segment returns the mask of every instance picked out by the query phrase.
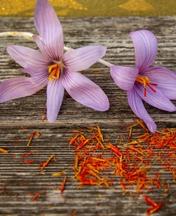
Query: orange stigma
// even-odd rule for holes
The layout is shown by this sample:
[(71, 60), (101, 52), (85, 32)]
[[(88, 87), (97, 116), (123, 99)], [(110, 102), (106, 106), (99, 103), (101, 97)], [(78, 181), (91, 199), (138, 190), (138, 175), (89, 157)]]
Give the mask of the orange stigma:
[(58, 80), (60, 77), (64, 67), (64, 64), (61, 62), (57, 62), (55, 63), (54, 63), (50, 65), (49, 64), (48, 71), (49, 75), (48, 79), (51, 80)]
[(137, 82), (143, 85), (144, 87), (144, 95), (146, 98), (147, 94), (147, 87), (148, 87), (155, 93), (156, 92), (156, 88), (157, 84), (153, 83), (152, 84), (149, 78), (149, 77), (141, 75), (138, 75), (136, 79), (136, 83)]

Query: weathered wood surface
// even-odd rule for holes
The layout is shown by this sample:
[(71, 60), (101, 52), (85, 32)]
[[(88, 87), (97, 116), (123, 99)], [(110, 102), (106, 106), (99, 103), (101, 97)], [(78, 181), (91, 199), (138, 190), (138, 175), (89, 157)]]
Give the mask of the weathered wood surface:
[[(0, 146), (7, 146), (10, 150), (9, 155), (0, 155), (0, 214), (5, 215), (70, 215), (73, 209), (76, 209), (78, 215), (95, 215), (108, 216), (124, 215), (128, 216), (137, 215), (144, 215), (147, 207), (144, 203), (142, 197), (136, 198), (124, 195), (117, 184), (111, 188), (84, 187), (80, 188), (78, 183), (73, 180), (69, 181), (63, 196), (56, 190), (61, 179), (50, 178), (53, 171), (66, 170), (68, 176), (72, 179), (73, 173), (72, 169), (73, 159), (73, 152), (68, 143), (68, 139), (73, 129), (81, 127), (88, 127), (98, 123), (102, 127), (105, 134), (111, 135), (111, 140), (115, 141), (117, 136), (126, 133), (126, 126), (135, 117), (128, 106), (125, 93), (118, 89), (111, 80), (108, 69), (101, 64), (97, 64), (89, 70), (84, 73), (103, 88), (109, 97), (111, 105), (110, 111), (104, 113), (96, 112), (90, 109), (84, 107), (74, 101), (66, 94), (64, 100), (58, 120), (52, 124), (40, 120), (45, 110), (46, 96), (45, 89), (33, 96), (22, 99), (12, 101), (8, 103), (0, 104)], [(134, 65), (134, 56), (132, 44), (128, 36), (129, 32), (142, 28), (146, 28), (152, 30), (157, 36), (159, 43), (159, 50), (156, 65), (163, 65), (172, 69), (176, 69), (176, 17), (143, 18), (139, 17), (130, 17), (126, 18), (92, 18), (70, 19), (66, 18), (61, 20), (63, 24), (65, 36), (65, 44), (70, 47), (74, 48), (93, 43), (99, 43), (109, 47), (105, 59), (115, 64), (128, 65)], [(0, 38), (0, 80), (23, 74), (19, 70), (19, 66), (14, 63), (7, 54), (5, 47), (10, 44), (19, 44), (31, 47), (37, 47), (33, 42), (27, 41), (22, 38)], [(35, 158), (39, 163), (43, 160), (47, 159), (48, 155), (56, 154), (56, 162), (49, 166), (45, 175), (41, 175), (38, 171), (38, 165), (31, 166), (27, 166), (20, 162), (19, 157), (26, 149), (27, 137), (32, 131), (37, 129), (42, 133), (41, 137), (35, 140), (35, 144), (31, 147), (35, 154)], [(24, 31), (35, 32), (33, 20), (28, 18), (1, 18), (0, 31)], [(171, 114), (146, 106), (160, 128), (169, 127), (176, 127), (176, 113)], [(172, 189), (170, 195), (167, 199), (165, 208), (162, 209), (158, 215), (175, 215), (176, 211), (176, 205), (170, 203), (170, 201), (175, 199), (176, 193), (175, 184), (171, 181), (171, 177), (165, 172), (166, 179), (170, 180)], [(37, 191), (43, 192), (40, 200), (36, 202), (32, 202), (30, 193)]]

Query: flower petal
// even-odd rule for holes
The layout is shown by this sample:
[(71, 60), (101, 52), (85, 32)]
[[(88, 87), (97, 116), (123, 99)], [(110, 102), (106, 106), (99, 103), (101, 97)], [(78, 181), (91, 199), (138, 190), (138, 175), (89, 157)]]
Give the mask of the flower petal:
[(33, 68), (38, 69), (38, 68), (42, 69), (46, 69), (47, 68), (48, 60), (42, 56), (42, 54), (38, 51), (27, 47), (12, 45), (13, 46), (8, 46), (7, 51), (12, 58), (13, 59), (20, 65), (24, 68)]
[(33, 80), (32, 78), (22, 77), (17, 77), (19, 78), (14, 78), (3, 81), (0, 84), (0, 103), (4, 102), (18, 98), (29, 96), (34, 94), (40, 90), (46, 85), (47, 81), (47, 79), (41, 79)]
[(157, 40), (153, 33), (147, 30), (141, 30), (137, 31), (130, 33), (130, 35), (132, 39), (135, 50), (136, 67), (139, 68), (140, 72), (141, 72), (148, 67), (153, 64), (157, 54)]
[(48, 48), (48, 47), (40, 36), (36, 35), (35, 36), (34, 34), (33, 39), (36, 43), (43, 56), (48, 59), (49, 59), (50, 62), (54, 61), (52, 60), (56, 58), (54, 53), (53, 50)]
[(71, 49), (64, 54), (64, 62), (69, 72), (70, 71), (75, 72), (85, 70), (87, 69), (95, 63), (104, 56), (106, 52), (106, 48), (102, 46), (98, 45), (92, 45), (88, 46), (76, 49), (75, 50)]
[(62, 82), (64, 87), (72, 98), (78, 102), (82, 104), (95, 110), (101, 111), (105, 111), (109, 109), (109, 101), (106, 95), (102, 89), (97, 85), (93, 82), (81, 74), (76, 72), (70, 73), (67, 72), (63, 78)]
[(110, 73), (112, 78), (116, 84), (118, 86), (122, 89), (127, 91), (133, 88), (134, 84), (135, 81), (139, 71), (137, 70), (139, 69), (129, 67), (119, 66), (112, 66), (110, 69)]
[(52, 52), (52, 56), (54, 60), (59, 60), (57, 59), (62, 58), (64, 46), (63, 37), (63, 32), (62, 27), (54, 10), (48, 2), (48, 0), (37, 0), (37, 3), (35, 15), (35, 24), (36, 28), (44, 42), (48, 49), (51, 54)]
[(43, 68), (43, 70), (39, 68), (40, 69), (30, 68), (22, 68), (21, 71), (25, 73), (30, 74), (34, 79), (34, 77), (37, 78), (37, 77), (42, 78), (48, 79), (48, 70), (46, 69), (44, 70)]
[(151, 117), (146, 110), (143, 103), (141, 99), (135, 90), (135, 88), (134, 88), (130, 91), (128, 91), (128, 101), (129, 105), (134, 113), (136, 114), (136, 116), (143, 120), (147, 126), (149, 130), (153, 133), (155, 132), (157, 127), (155, 123)]
[(47, 118), (49, 122), (54, 122), (56, 120), (61, 107), (64, 95), (64, 89), (60, 80), (55, 80), (57, 81), (50, 81), (48, 82), (47, 91)]
[(151, 68), (145, 72), (145, 75), (149, 77), (152, 83), (156, 83), (157, 84), (157, 88), (159, 88), (165, 96), (172, 100), (175, 100), (176, 98), (176, 72), (171, 71), (166, 68), (160, 67), (153, 67)]
[(139, 95), (144, 101), (153, 106), (159, 109), (164, 110), (169, 112), (173, 112), (176, 111), (176, 107), (175, 106), (159, 89), (156, 89), (156, 92), (154, 92), (149, 88), (147, 88), (146, 96), (144, 96), (144, 89), (142, 85), (138, 84), (136, 84), (135, 87), (136, 90)]

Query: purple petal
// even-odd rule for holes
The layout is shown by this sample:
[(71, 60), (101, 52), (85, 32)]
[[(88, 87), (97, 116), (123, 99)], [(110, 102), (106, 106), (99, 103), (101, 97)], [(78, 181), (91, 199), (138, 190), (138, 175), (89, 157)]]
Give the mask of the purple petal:
[(93, 82), (81, 74), (76, 72), (69, 73), (67, 72), (63, 78), (62, 82), (64, 87), (72, 98), (78, 102), (82, 104), (95, 110), (101, 111), (105, 111), (109, 109), (109, 101), (106, 95), (102, 89), (97, 85)]
[(37, 69), (33, 67), (34, 68), (26, 68), (20, 69), (25, 73), (30, 74), (33, 78), (35, 77), (38, 78), (36, 77), (48, 79), (48, 69), (47, 68), (45, 69), (41, 69), (39, 68)]
[(18, 98), (29, 96), (34, 94), (43, 88), (47, 83), (47, 79), (41, 79), (33, 80), (32, 78), (22, 77), (17, 77), (19, 78), (14, 78), (6, 80), (0, 83), (0, 103), (4, 102)]
[(146, 70), (145, 75), (149, 77), (150, 78), (152, 83), (156, 83), (158, 85), (157, 88), (157, 89), (161, 90), (162, 93), (167, 97), (172, 100), (175, 100), (176, 98), (176, 72), (171, 71), (166, 68), (160, 67), (151, 67), (147, 72)]
[(49, 60), (51, 63), (55, 57), (54, 57), (55, 55), (52, 49), (48, 49), (48, 47), (45, 43), (40, 36), (36, 35), (34, 35), (33, 38), (41, 52), (43, 56)]
[(119, 86), (122, 89), (127, 91), (133, 88), (134, 84), (135, 81), (138, 74), (138, 69), (129, 67), (117, 66), (112, 66), (110, 69), (111, 76), (114, 81), (118, 87)]
[(52, 58), (55, 60), (59, 60), (59, 58), (62, 58), (63, 54), (64, 45), (63, 38), (63, 34), (62, 27), (54, 10), (48, 2), (48, 0), (37, 0), (37, 3), (35, 15), (35, 24), (36, 28), (44, 42), (44, 43), (47, 47), (49, 53), (52, 53)]
[(42, 69), (46, 69), (48, 64), (48, 60), (42, 56), (42, 54), (38, 51), (27, 47), (19, 46), (11, 45), (13, 46), (8, 46), (7, 51), (12, 58), (20, 65), (24, 68), (29, 68)]
[(156, 89), (156, 92), (154, 92), (149, 88), (147, 87), (146, 97), (145, 95), (144, 97), (144, 87), (141, 85), (136, 84), (135, 87), (136, 91), (143, 100), (149, 104), (159, 109), (164, 110), (169, 112), (173, 112), (176, 111), (176, 107), (175, 106), (159, 89)]
[(56, 120), (61, 107), (64, 95), (64, 89), (60, 80), (56, 80), (58, 81), (50, 81), (48, 82), (47, 91), (47, 118), (49, 122), (54, 122)]
[(140, 72), (141, 72), (151, 65), (152, 65), (156, 57), (157, 53), (157, 40), (153, 33), (147, 30), (141, 30), (137, 31), (130, 33), (130, 35), (132, 39), (135, 50), (135, 53), (136, 67), (139, 68)]
[(146, 110), (141, 99), (137, 93), (136, 92), (134, 88), (130, 91), (128, 91), (128, 101), (129, 105), (134, 113), (136, 114), (136, 116), (143, 120), (147, 126), (149, 130), (153, 133), (155, 132), (157, 127), (155, 123), (151, 117)]
[(88, 46), (76, 49), (75, 50), (71, 49), (64, 54), (64, 62), (66, 66), (68, 71), (76, 72), (79, 71), (85, 70), (87, 69), (94, 64), (105, 55), (106, 51), (106, 48), (102, 46), (90, 45), (92, 46)]

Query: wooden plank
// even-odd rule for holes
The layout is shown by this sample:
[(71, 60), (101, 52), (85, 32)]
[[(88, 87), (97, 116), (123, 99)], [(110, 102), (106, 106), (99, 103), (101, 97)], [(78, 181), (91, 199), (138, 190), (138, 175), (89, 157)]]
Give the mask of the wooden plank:
[[(82, 72), (103, 88), (109, 97), (111, 105), (111, 109), (107, 112), (103, 113), (94, 111), (83, 106), (75, 102), (65, 93), (64, 102), (58, 120), (52, 124), (46, 122), (42, 122), (41, 118), (45, 110), (46, 97), (45, 96), (45, 89), (33, 96), (5, 103), (0, 105), (0, 146), (4, 146), (8, 147), (10, 151), (9, 155), (1, 155), (0, 160), (1, 164), (0, 169), (0, 214), (5, 215), (71, 215), (71, 211), (76, 209), (78, 215), (99, 215), (104, 216), (108, 215), (112, 216), (119, 215), (145, 215), (146, 206), (143, 201), (143, 197), (136, 198), (124, 195), (121, 190), (119, 184), (115, 184), (115, 187), (108, 188), (94, 187), (85, 187), (79, 188), (78, 183), (72, 179), (73, 173), (72, 169), (73, 159), (73, 152), (68, 143), (68, 139), (71, 135), (72, 130), (81, 127), (85, 127), (94, 125), (98, 123), (103, 129), (106, 135), (111, 137), (111, 139), (114, 143), (119, 135), (127, 135), (126, 128), (135, 116), (127, 105), (126, 94), (119, 89), (113, 84), (109, 74), (109, 69), (100, 64), (97, 64), (89, 70)], [(144, 27), (153, 31), (157, 36), (159, 43), (159, 53), (156, 62), (159, 65), (163, 65), (174, 70), (175, 66), (176, 52), (176, 44), (175, 27), (176, 17), (143, 18), (139, 17), (130, 17), (126, 18), (98, 18), (62, 19), (64, 29), (66, 45), (74, 48), (94, 43), (98, 43), (108, 46), (108, 51), (105, 59), (115, 64), (128, 65), (134, 65), (134, 55), (131, 41), (128, 37), (128, 33)], [(20, 38), (12, 38), (0, 38), (0, 80), (23, 74), (19, 70), (19, 66), (12, 61), (5, 51), (5, 47), (10, 44), (18, 44), (33, 47), (37, 46), (33, 43)], [(0, 27), (0, 31), (30, 31), (35, 32), (33, 20), (28, 18), (10, 18), (1, 18)], [(31, 148), (35, 154), (36, 165), (32, 166), (27, 166), (20, 162), (20, 155), (26, 150), (27, 136), (34, 130), (39, 130), (42, 136), (36, 140)], [(176, 128), (176, 114), (163, 112), (147, 106), (148, 109), (158, 124), (159, 128), (170, 127)], [(65, 193), (62, 197), (57, 189), (60, 179), (51, 178), (51, 173), (62, 169), (66, 170), (69, 180)], [(176, 208), (175, 204), (170, 204), (170, 201), (174, 201), (176, 192), (175, 187), (175, 183), (171, 181), (171, 176), (165, 173), (166, 179), (170, 181), (172, 189), (165, 208), (161, 211), (161, 215), (175, 215)], [(56, 161), (48, 167), (46, 175), (41, 175), (38, 171), (38, 165), (41, 161), (46, 159), (50, 154), (56, 154)], [(39, 190), (42, 195), (38, 202), (31, 202), (31, 194)], [(156, 198), (160, 195), (155, 193)]]

